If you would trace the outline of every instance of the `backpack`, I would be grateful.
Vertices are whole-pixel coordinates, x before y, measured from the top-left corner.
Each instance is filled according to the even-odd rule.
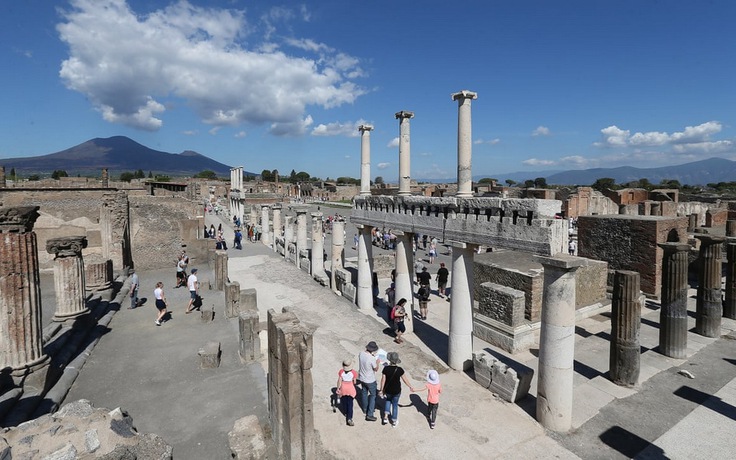
[[[427,286],[423,286],[418,290],[417,294],[420,300],[428,300],[430,296],[430,290]]]
[[[391,309],[390,314],[390,319],[393,320],[395,319],[395,314],[397,307],[396,305]]]

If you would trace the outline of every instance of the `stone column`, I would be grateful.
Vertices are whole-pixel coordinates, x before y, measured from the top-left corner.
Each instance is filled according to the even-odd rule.
[[[282,233],[282,227],[281,212],[282,208],[280,204],[275,204],[272,206],[273,220],[273,233],[274,237],[273,240],[275,244],[277,238],[281,237]]]
[[[91,260],[89,258],[84,260],[85,268],[85,290],[88,292],[94,292],[103,291],[112,288],[112,279],[113,273],[112,262],[110,259],[103,261],[99,259]]]
[[[6,188],[6,177],[5,168],[4,166],[0,166],[0,188]]]
[[[726,246],[727,258],[726,284],[725,293],[725,300],[723,306],[723,317],[732,319],[736,319],[736,239],[729,238]],[[736,221],[727,221],[730,222],[736,222]]]
[[[21,378],[48,365],[48,356],[44,354],[42,340],[42,309],[36,234],[32,228],[39,215],[37,205],[26,207],[0,207],[0,369],[10,368],[11,375]]]
[[[307,240],[307,218],[306,214],[308,209],[305,207],[295,209],[297,216],[297,242],[296,265],[298,267],[300,267],[300,251],[308,249]]]
[[[655,216],[661,216],[661,203],[659,202],[652,202],[650,208],[650,215]]]
[[[640,287],[640,276],[638,272],[631,271],[617,270],[614,276],[614,286],[612,304],[611,324],[610,365],[610,377],[613,382],[620,386],[632,387],[637,384],[640,372],[640,332],[641,314]]]
[[[689,263],[688,256],[691,247],[687,244],[672,242],[657,245],[663,249],[659,341],[659,351],[666,356],[679,359],[686,358],[688,323],[687,303],[688,299],[688,267]]]
[[[736,220],[727,220],[726,225],[726,236],[729,237],[736,237]]]
[[[225,288],[225,283],[229,280],[228,269],[228,256],[227,251],[221,250],[215,250],[215,267],[214,271],[215,281],[215,289],[222,292]]]
[[[698,225],[698,214],[694,213],[688,216],[688,226],[687,231],[689,232],[693,232],[694,230]]]
[[[367,195],[371,195],[370,182],[370,132],[374,129],[372,125],[366,124],[358,126],[358,129],[361,133],[361,180],[360,195],[366,196]]]
[[[103,168],[102,171],[102,187],[104,188],[108,188],[109,186],[109,173],[108,168]]]
[[[405,306],[407,313],[407,318],[404,323],[406,328],[406,333],[413,333],[413,303],[414,299],[413,282],[413,264],[412,233],[396,232],[396,236],[395,265],[396,274],[395,279],[395,302],[398,302],[401,298],[405,298],[408,302]]]
[[[373,313],[374,300],[372,286],[373,261],[372,252],[372,226],[358,225],[359,234],[358,251],[358,258],[357,263],[358,269],[357,292],[357,302],[360,310],[366,313]]]
[[[257,310],[239,311],[239,354],[241,362],[245,363],[259,360],[261,356],[259,330],[259,314]]]
[[[400,111],[395,114],[395,118],[399,119],[400,126],[399,145],[399,185],[398,196],[406,196],[411,194],[410,187],[411,176],[410,161],[410,125],[409,120],[414,117],[414,112]]]
[[[473,262],[476,246],[469,244],[457,242],[452,242],[452,277],[448,342],[448,365],[455,370],[466,370],[472,363],[473,299]]]
[[[452,94],[452,99],[458,101],[458,129],[457,156],[458,160],[457,171],[457,184],[458,190],[456,194],[457,197],[473,197],[472,182],[472,171],[471,167],[472,153],[472,146],[471,101],[477,98],[477,93],[465,90],[459,92]]]
[[[86,292],[84,264],[82,254],[82,249],[88,246],[86,236],[72,236],[48,239],[46,243],[46,251],[54,255],[54,280],[56,299],[56,308],[53,321],[63,321],[83,315],[89,312],[86,303]]]
[[[721,246],[726,238],[703,234],[699,234],[694,236],[701,241],[700,252],[701,265],[699,269],[696,311],[696,319],[695,332],[706,337],[719,337],[721,330],[722,305],[721,284]]]
[[[122,269],[126,267],[132,268],[133,264],[130,243],[130,222],[129,203],[127,195],[125,191],[118,191],[103,194],[101,210],[100,211],[100,228],[102,247],[102,254],[103,258],[112,260],[114,269]]]
[[[536,416],[541,425],[548,429],[559,432],[566,432],[571,428],[572,418],[574,345],[575,341],[575,271],[586,264],[585,259],[560,254],[552,257],[537,257],[544,269],[544,287],[540,337],[538,369],[538,383],[536,407]]]
[[[250,222],[253,226],[258,224],[258,210],[255,205],[251,205],[250,216]]]
[[[261,225],[262,229],[261,238],[261,242],[265,245],[269,246],[271,243],[270,233],[269,210],[269,205],[261,205]]]
[[[331,286],[334,292],[337,290],[336,277],[336,271],[343,267],[343,262],[345,239],[345,222],[340,219],[333,221],[332,239],[331,258]]]
[[[325,273],[324,268],[324,246],[322,212],[316,212],[311,214],[312,220],[312,225],[311,236],[312,240],[311,263],[311,273],[314,277]]]

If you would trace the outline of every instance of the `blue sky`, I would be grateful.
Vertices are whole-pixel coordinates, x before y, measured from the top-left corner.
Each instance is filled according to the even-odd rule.
[[[230,0],[151,1],[147,0],[0,1],[0,45],[2,101],[0,108],[0,158],[35,156],[59,151],[96,137],[124,135],[152,148],[174,153],[190,149],[232,166],[243,166],[247,170],[305,171],[317,177],[360,176],[360,141],[357,124],[371,123],[371,176],[398,181],[398,110],[411,111],[411,177],[454,180],[457,166],[457,106],[450,94],[465,89],[479,93],[473,104],[473,174],[503,179],[503,173],[622,166],[655,167],[713,157],[735,159],[736,1],[448,1],[362,2],[323,0],[304,3]]]

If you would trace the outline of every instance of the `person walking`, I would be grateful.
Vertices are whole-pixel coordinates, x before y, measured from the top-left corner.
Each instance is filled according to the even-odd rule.
[[[444,298],[448,280],[449,276],[449,271],[445,266],[445,262],[440,262],[440,268],[437,272],[436,276],[436,280],[438,284],[438,293],[439,297]]]
[[[427,268],[425,266],[418,257],[415,261],[414,265],[415,277],[415,284],[419,284],[420,280],[420,276],[423,270]]]
[[[356,390],[355,385],[358,373],[354,370],[352,365],[353,361],[350,358],[343,361],[342,369],[339,370],[337,384],[337,394],[340,399],[343,412],[346,417],[346,424],[349,426],[354,426],[353,417],[353,403],[356,396]]]
[[[188,314],[191,312],[194,303],[197,298],[199,289],[198,280],[196,274],[199,270],[197,268],[193,268],[189,277],[188,276],[187,285],[190,292],[190,299],[185,313]]]
[[[570,255],[574,256],[576,252],[577,247],[577,243],[576,240],[572,239],[570,239],[568,247],[569,256]]]
[[[181,255],[177,263],[176,276],[176,280],[177,280],[175,288],[181,287],[186,285],[187,277],[186,271],[187,265],[183,255]]]
[[[417,293],[418,301],[419,299],[420,316],[422,320],[426,320],[428,312],[428,303],[430,300],[430,295],[431,291],[429,285],[422,285],[419,289]]]
[[[377,420],[374,414],[377,390],[377,383],[376,374],[380,365],[380,359],[377,358],[376,354],[378,347],[375,341],[371,341],[366,346],[364,351],[360,352],[358,357],[359,371],[358,378],[361,388],[361,405],[365,413],[365,420],[373,422]]]
[[[425,286],[429,288],[431,280],[431,275],[428,271],[426,266],[423,266],[421,272],[417,274],[417,279],[419,286]]]
[[[430,247],[428,254],[429,258],[429,264],[433,264],[435,259],[437,256],[437,247],[436,238],[433,238]]]
[[[156,287],[154,290],[155,305],[158,310],[158,316],[154,323],[158,326],[161,326],[161,321],[163,317],[167,314],[167,306],[168,306],[163,287],[163,282],[159,281],[156,285]]]
[[[388,365],[383,368],[379,395],[383,396],[385,400],[384,412],[382,418],[382,424],[385,425],[390,421],[392,427],[398,426],[398,413],[399,401],[401,394],[401,380],[411,389],[412,388],[405,375],[404,369],[398,366],[401,362],[398,352],[389,352],[387,355]]]
[[[131,274],[130,291],[130,305],[127,309],[134,309],[138,306],[139,300],[138,296],[139,284],[139,278],[137,274],[133,268],[128,272]]]
[[[390,318],[393,322],[393,327],[396,337],[394,341],[399,344],[403,343],[403,339],[401,339],[402,334],[407,330],[404,323],[405,320],[410,320],[407,315],[405,305],[407,301],[405,298],[401,298],[393,308],[390,314]]]
[[[433,369],[428,371],[426,378],[426,383],[424,387],[420,388],[413,388],[411,392],[427,391],[427,403],[428,407],[427,418],[431,429],[435,428],[436,419],[439,403],[439,395],[443,392],[437,371]]]

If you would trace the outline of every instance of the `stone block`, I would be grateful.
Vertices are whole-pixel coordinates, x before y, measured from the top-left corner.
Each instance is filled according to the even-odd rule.
[[[473,360],[474,374],[476,382],[484,388],[489,389],[491,385],[491,370],[492,362],[489,362],[486,358],[486,353],[480,352],[482,353],[473,353]]]
[[[242,362],[248,362],[260,359],[261,354],[259,333],[260,329],[259,320],[259,313],[255,310],[247,310],[239,312],[239,354]]]
[[[240,290],[240,311],[257,310],[258,307],[257,302],[257,292],[255,288],[248,288]]]
[[[228,443],[232,454],[232,458],[238,460],[257,460],[267,458],[268,443],[268,439],[256,415],[251,415],[242,418],[235,421],[233,428],[228,434]]]
[[[483,388],[487,388],[492,392],[496,394],[503,400],[514,403],[525,397],[529,391],[534,370],[519,363],[507,364],[492,356],[484,352],[477,352],[473,354],[473,363],[476,382],[480,384]]]
[[[210,341],[203,346],[199,349],[198,353],[200,360],[200,368],[215,368],[219,367],[220,363],[221,351],[220,346],[220,342],[214,341]]]
[[[205,309],[201,310],[201,321],[204,323],[209,323],[213,321],[214,321],[214,319],[215,313],[213,309]]]
[[[513,327],[480,314],[476,312],[473,316],[473,336],[485,341],[510,353],[515,353],[526,350],[537,344],[539,334],[540,322],[524,322],[523,324]]]
[[[225,317],[230,318],[236,317],[240,311],[241,293],[239,282],[225,282]]]
[[[513,327],[520,325],[524,320],[524,312],[525,294],[521,291],[493,283],[487,282],[481,284],[479,291],[478,306],[479,313]]]

